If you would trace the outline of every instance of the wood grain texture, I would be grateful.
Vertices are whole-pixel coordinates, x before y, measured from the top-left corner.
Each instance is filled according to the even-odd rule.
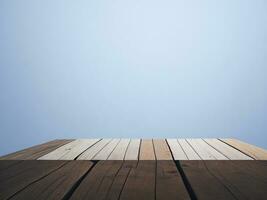
[[[101,140],[82,153],[77,159],[78,160],[92,160],[96,154],[102,150],[111,140],[112,139],[103,139]]]
[[[0,161],[0,169],[1,167],[0,176],[0,199],[7,199],[16,193],[29,185],[61,167],[65,164],[66,164],[66,161],[44,161],[30,160],[18,162],[12,160],[12,161],[6,160],[8,161]]]
[[[156,199],[159,200],[166,200],[164,199],[173,200],[179,200],[179,199],[183,200],[190,199],[190,197],[186,189],[180,174],[178,171],[174,162],[169,160],[168,161],[160,160],[161,161],[157,161],[157,165],[156,167],[157,169],[156,174],[157,172],[156,179]]]
[[[136,168],[138,161],[136,160],[126,160],[128,161],[124,161],[121,168],[116,176],[113,181],[112,186],[111,186],[109,191],[106,197],[106,199],[112,200],[116,200],[120,198],[121,192],[122,191],[128,177],[130,173],[133,168]]]
[[[168,144],[171,150],[173,156],[175,160],[188,160],[188,159],[185,153],[180,145],[177,140],[178,139],[167,139]]]
[[[257,147],[253,145],[243,142],[239,140],[233,139],[219,139],[222,141],[244,153],[253,158],[256,160],[267,160],[267,152],[266,150],[259,147]]]
[[[195,160],[197,161],[179,161],[181,164],[183,170],[194,192],[197,197],[197,199],[204,200],[226,200],[224,199],[231,200],[236,199],[234,196],[223,183],[222,183],[208,170],[204,162],[205,161],[199,161]]]
[[[265,200],[267,192],[267,161],[250,161],[246,160],[246,161],[204,161],[207,168],[218,180],[220,182],[234,195],[236,199],[254,199]]]
[[[107,195],[115,177],[120,169],[123,163],[123,161],[99,161],[92,170],[84,179],[77,189],[75,191],[73,194],[70,199],[72,200],[87,199],[98,200],[105,199]]]
[[[70,140],[65,139],[67,140],[55,140],[45,143],[31,147],[26,149],[9,154],[4,156],[0,157],[0,160],[34,160],[53,151],[58,148],[64,145],[73,141],[73,140],[68,139]]]
[[[131,140],[125,155],[125,160],[138,160],[139,158],[139,154],[140,144],[141,140],[139,139],[131,139]]]
[[[151,139],[142,139],[141,142],[140,151],[139,160],[153,160],[157,159],[155,157],[155,155],[153,143]]]
[[[215,149],[209,145],[201,139],[187,139],[187,141],[197,153],[203,160],[227,160],[229,159]]]
[[[120,140],[121,139],[112,139],[106,146],[93,157],[93,160],[107,160],[109,156],[118,144]]]
[[[156,160],[172,160],[172,155],[168,146],[166,142],[166,140],[162,139],[153,139],[154,148],[155,150],[155,154]]]
[[[52,199],[56,200],[63,199],[72,188],[80,179],[94,164],[90,161],[69,161],[68,163],[52,173],[44,177],[40,180],[30,185],[19,193],[12,197],[12,199],[21,200],[28,199],[26,200],[34,199],[43,200]]]
[[[125,184],[120,197],[120,200],[133,200],[140,199],[153,200],[155,199],[156,173],[156,161],[154,161],[150,160],[150,161],[145,160],[141,161],[140,159],[136,168],[132,168],[128,177]]]
[[[243,153],[239,151],[227,144],[217,139],[204,139],[204,141],[208,143],[211,146],[216,149],[223,154],[228,158],[231,160],[251,160],[253,159]]]
[[[189,160],[201,160],[201,159],[197,153],[195,151],[189,144],[185,139],[180,139],[176,140],[178,141],[186,155]]]
[[[108,160],[124,160],[125,154],[127,150],[130,140],[131,139],[121,139],[120,141],[113,151],[108,158]]]
[[[78,139],[76,140],[71,142],[65,145],[60,147],[53,151],[39,158],[38,160],[73,160],[81,154],[87,149],[100,140],[98,139]]]

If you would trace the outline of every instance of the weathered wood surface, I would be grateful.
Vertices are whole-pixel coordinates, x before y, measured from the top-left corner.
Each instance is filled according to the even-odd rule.
[[[181,161],[163,160],[140,160],[130,161],[126,160],[122,161],[116,160],[97,161],[79,160],[67,161],[49,160],[27,160],[23,161],[5,160],[0,161],[0,199],[25,199],[29,200],[42,199],[70,199],[74,200],[87,199],[95,199],[99,200],[107,199],[111,200],[124,199],[138,199],[142,200],[157,199],[161,200],[170,199],[201,199],[205,200],[214,199],[266,199],[267,191],[267,161],[243,160],[185,160]]]
[[[222,141],[229,145],[230,145],[235,148],[249,156],[255,159],[256,160],[267,160],[267,152],[266,150],[255,146],[241,141],[240,140],[232,139],[219,139]]]
[[[107,139],[87,139],[65,140],[57,140],[33,147],[17,152],[1,157],[0,160],[36,160],[34,159],[43,160],[255,160],[267,160],[267,151],[261,148],[233,139],[126,139]]]
[[[13,153],[0,157],[0,160],[34,160],[51,152],[64,145],[73,141],[74,140],[54,140],[52,141],[38,145],[32,147],[19,151]]]
[[[267,191],[267,161],[251,161],[247,160],[239,161],[207,161],[180,161],[183,170],[198,200],[199,199],[205,199],[209,200],[218,199],[257,199],[262,200],[266,199]]]
[[[148,139],[145,139],[141,141],[140,151],[139,160],[155,160],[155,153],[154,148],[153,141]]]
[[[73,160],[81,154],[87,149],[92,146],[100,140],[101,139],[78,139],[76,140],[71,142],[58,148],[55,150],[37,159],[42,160]]]

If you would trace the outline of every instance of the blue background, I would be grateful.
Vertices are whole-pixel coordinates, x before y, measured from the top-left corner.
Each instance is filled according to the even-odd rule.
[[[57,138],[126,137],[164,138],[169,137],[191,138],[204,137],[234,137],[267,148],[267,5],[267,0],[203,0],[199,1],[189,0],[63,0],[0,0],[0,154],[5,154],[25,147]]]

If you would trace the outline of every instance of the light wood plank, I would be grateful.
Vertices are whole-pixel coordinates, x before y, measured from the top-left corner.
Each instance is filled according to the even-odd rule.
[[[103,149],[96,154],[97,155],[93,157],[93,160],[107,160],[107,159],[112,152],[114,150],[118,143],[119,143],[120,139],[112,139],[112,141],[107,144]]]
[[[120,141],[114,150],[110,155],[108,158],[108,160],[124,160],[125,154],[130,141],[130,139],[121,139]]]
[[[153,141],[155,152],[156,160],[173,160],[172,157],[170,150],[165,140],[163,139],[153,139]]]
[[[62,146],[55,150],[39,158],[38,160],[73,160],[88,148],[93,145],[100,140],[98,139],[78,139],[74,141],[63,146]]]
[[[185,139],[179,139],[176,141],[178,141],[182,148],[184,152],[185,152],[188,159],[189,160],[201,160],[201,159],[198,155],[194,150],[188,143]]]
[[[140,152],[140,156],[139,160],[155,160],[155,155],[154,150],[153,143],[151,139],[142,139],[141,141]]]
[[[167,141],[171,150],[173,156],[175,160],[188,160],[188,159],[185,153],[179,143],[178,143],[177,139],[167,139]]]
[[[201,139],[187,139],[188,142],[194,149],[203,160],[227,160],[229,159],[222,154],[214,149]]]
[[[227,157],[231,160],[252,160],[252,158],[246,155],[225,143],[217,139],[204,139],[205,141],[206,142],[214,148],[216,149]]]
[[[0,157],[0,160],[34,160],[49,153],[62,146],[75,140],[54,140],[52,141],[38,145],[22,150],[16,152]]]
[[[228,144],[244,153],[253,158],[257,160],[267,160],[267,152],[266,150],[259,147],[257,147],[253,145],[246,143],[236,139],[219,139],[222,141]]]
[[[78,160],[92,160],[94,156],[106,146],[112,139],[103,139],[101,140],[92,146],[80,155],[77,159]]]
[[[131,139],[131,140],[125,155],[125,160],[138,160],[139,154],[140,142],[142,141],[139,139]]]

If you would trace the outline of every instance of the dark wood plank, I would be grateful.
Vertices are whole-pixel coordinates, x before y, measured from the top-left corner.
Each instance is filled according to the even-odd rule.
[[[196,161],[189,160],[191,161],[180,161],[181,165],[182,168],[194,192],[197,199],[210,200],[223,200],[228,199],[226,200],[236,199],[234,196],[224,184],[215,176],[208,170],[203,161],[199,161],[195,160]]]
[[[71,197],[70,199],[80,200],[81,199],[87,199],[98,200],[105,199],[111,186],[113,182],[115,177],[117,174],[123,163],[123,161],[99,161],[88,175],[87,175],[79,186],[75,191]]]
[[[166,199],[171,200],[175,200],[182,199],[180,200],[190,199],[190,197],[186,189],[182,179],[180,175],[174,162],[175,161],[166,161],[160,160],[162,161],[157,161],[157,165],[156,186],[156,199],[159,200],[164,200]]]
[[[67,162],[63,161],[38,161],[34,160],[24,161],[18,161],[8,160],[6,161],[0,161],[0,169],[1,167],[0,176],[0,199],[4,199],[8,198],[27,186],[32,183],[36,181],[50,173],[59,168]]]
[[[61,146],[70,142],[74,140],[54,140],[52,141],[38,145],[32,147],[19,151],[13,153],[0,157],[0,160],[34,160],[60,147]]]
[[[204,161],[208,169],[209,170],[228,188],[237,199],[262,199],[262,200],[266,199],[267,193],[267,161],[232,161],[228,162],[222,161],[212,161],[214,162],[208,161]]]
[[[123,200],[134,200],[139,199],[154,200],[155,198],[155,187],[156,181],[155,183],[156,175],[156,161],[147,161],[143,160],[142,162],[141,159],[138,163],[137,167],[132,169],[127,179],[124,187],[122,191],[120,199]]]
[[[23,200],[27,199],[28,200],[32,199],[45,200],[49,199],[49,200],[53,199],[57,200],[65,198],[69,195],[69,193],[72,189],[77,183],[90,169],[93,165],[93,161],[80,161],[74,160],[76,161],[70,161],[57,170],[44,177],[40,180],[30,185],[26,188],[11,198],[12,199]],[[55,161],[46,161],[49,163]],[[40,162],[42,161],[37,161]]]
[[[132,168],[136,168],[137,164],[137,161],[131,160],[132,161],[128,160],[130,161],[124,161],[124,162],[121,168],[118,173],[114,179],[114,180],[111,187],[110,188],[108,193],[106,199],[112,200],[116,200],[120,198],[121,191],[123,190],[124,184],[125,184],[128,177]]]

